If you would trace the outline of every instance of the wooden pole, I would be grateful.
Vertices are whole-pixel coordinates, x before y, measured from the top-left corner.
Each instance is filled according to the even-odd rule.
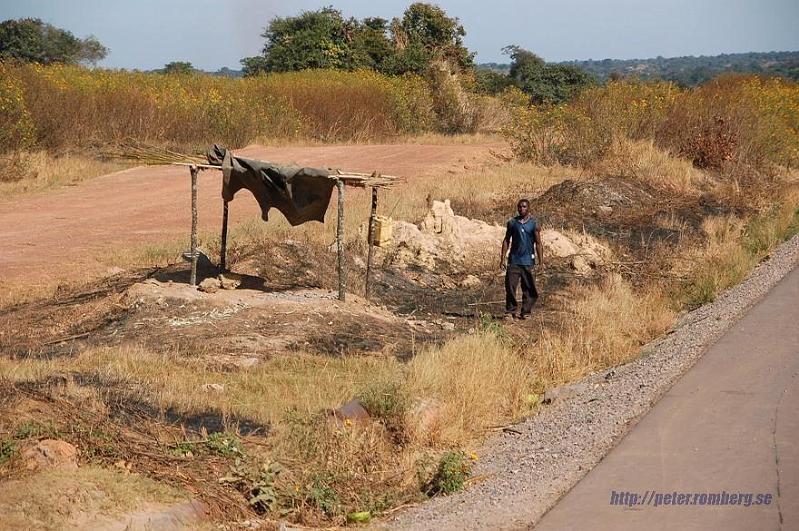
[[[223,272],[227,270],[226,265],[226,254],[227,240],[228,224],[229,204],[227,200],[223,200],[223,207],[222,230],[221,235],[220,258],[220,267]]]
[[[345,301],[345,292],[346,286],[345,273],[345,266],[343,242],[344,238],[344,182],[339,179],[336,183],[338,194],[337,225],[336,239],[337,247],[338,292],[338,297],[340,301]]]
[[[368,242],[367,260],[365,284],[365,296],[368,301],[370,294],[370,281],[373,253],[375,225],[378,199],[377,187],[372,187],[372,193],[371,208],[368,231]]]
[[[196,286],[197,276],[197,272],[198,254],[197,250],[198,242],[197,229],[198,223],[197,200],[197,177],[199,170],[196,166],[190,166],[191,178],[191,202],[192,216],[191,239],[191,252],[192,260],[190,280],[191,286]]]

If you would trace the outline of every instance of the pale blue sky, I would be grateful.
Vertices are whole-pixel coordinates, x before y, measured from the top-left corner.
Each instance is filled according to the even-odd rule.
[[[478,62],[506,62],[500,51],[504,45],[518,44],[551,61],[578,59],[669,57],[683,55],[708,55],[748,51],[799,50],[799,0],[529,0],[496,0],[474,1],[441,0],[437,3],[451,15],[459,17],[467,31],[466,43],[477,55]],[[271,17],[290,15],[331,4],[349,17],[380,16],[387,18],[400,15],[411,2],[395,0],[296,0],[292,2],[267,0],[0,0],[0,19],[27,17],[37,17],[81,36],[92,34],[112,50],[103,66],[148,69],[158,68],[172,60],[188,60],[201,69],[215,70],[223,66],[239,68],[239,58],[259,53],[263,43],[260,33]]]

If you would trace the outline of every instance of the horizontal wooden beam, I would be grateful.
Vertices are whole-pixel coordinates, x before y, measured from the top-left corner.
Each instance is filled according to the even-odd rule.
[[[346,185],[360,187],[369,187],[384,188],[389,187],[399,178],[395,176],[385,175],[379,173],[343,172],[336,169],[336,173],[329,174],[328,178],[342,181]],[[205,169],[222,170],[221,165],[200,164],[180,162],[172,162],[171,165],[186,166],[201,169]]]

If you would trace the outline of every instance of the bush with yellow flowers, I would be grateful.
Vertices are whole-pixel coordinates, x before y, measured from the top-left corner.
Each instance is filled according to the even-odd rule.
[[[235,79],[199,74],[163,74],[87,68],[69,65],[8,64],[2,65],[0,103],[3,107],[0,138],[13,138],[13,146],[21,146],[25,141],[47,149],[79,148],[121,142],[132,138],[140,142],[197,147],[216,142],[237,148],[255,140],[313,138],[325,141],[365,141],[428,130],[436,126],[429,85],[417,76],[390,77],[371,71],[352,72],[319,70],[273,74],[253,78]]]

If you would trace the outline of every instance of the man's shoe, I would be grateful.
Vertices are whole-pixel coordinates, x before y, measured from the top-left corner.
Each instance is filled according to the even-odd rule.
[[[519,319],[522,320],[526,320],[529,316],[531,314],[520,314]]]
[[[503,316],[503,320],[508,321],[512,321],[515,317],[516,316],[512,313],[508,312]]]

